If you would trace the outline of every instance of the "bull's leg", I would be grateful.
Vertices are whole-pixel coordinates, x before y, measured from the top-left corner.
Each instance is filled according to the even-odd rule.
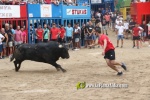
[[[17,72],[18,72],[20,68],[21,64],[21,62],[15,61],[14,60],[15,70]]]
[[[54,66],[57,70],[58,72],[60,68],[62,72],[66,72],[67,71],[60,66],[62,65],[60,65],[55,62],[50,62],[50,64]]]

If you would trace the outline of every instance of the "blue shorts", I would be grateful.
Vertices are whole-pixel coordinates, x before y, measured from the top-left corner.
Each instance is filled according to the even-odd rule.
[[[4,51],[3,50],[3,44],[0,44],[0,52]]]
[[[6,42],[3,42],[3,48],[4,50],[7,46]]]
[[[88,35],[88,40],[92,40],[93,36],[91,34],[89,37]]]
[[[124,36],[122,35],[118,35],[117,40],[121,40],[119,39],[123,40]]]
[[[96,35],[94,33],[92,36],[92,40],[96,40]]]

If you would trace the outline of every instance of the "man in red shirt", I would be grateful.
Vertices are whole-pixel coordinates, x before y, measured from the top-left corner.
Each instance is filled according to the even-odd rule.
[[[90,45],[90,47],[93,46],[97,45],[101,45],[103,49],[102,55],[103,55],[105,60],[106,60],[107,65],[114,70],[118,72],[117,75],[122,75],[123,73],[123,72],[118,70],[115,65],[119,65],[120,66],[125,70],[126,70],[126,67],[124,63],[119,63],[115,61],[115,49],[112,43],[108,37],[106,36],[108,35],[102,34],[101,34],[100,30],[96,30],[97,32],[98,34],[99,32],[99,39],[97,44]]]
[[[133,49],[135,47],[135,43],[136,41],[137,49],[139,49],[139,45],[140,35],[139,36],[140,31],[144,31],[143,30],[139,28],[139,24],[136,23],[135,26],[132,31],[133,31]]]
[[[60,30],[57,28],[55,23],[53,23],[53,25],[50,31],[51,37],[51,41],[57,41],[58,37],[59,33],[60,35]]]
[[[64,26],[62,25],[61,24],[60,31],[60,35],[58,41],[59,43],[63,43],[64,41],[64,36],[66,31],[65,30]]]
[[[41,27],[41,25],[39,25],[37,31],[36,29],[36,34],[38,39],[38,43],[43,41],[43,33],[44,31]]]

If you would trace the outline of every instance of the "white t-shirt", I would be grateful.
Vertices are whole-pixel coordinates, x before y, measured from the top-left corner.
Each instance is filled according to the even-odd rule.
[[[129,23],[127,22],[125,23],[124,24],[125,29],[129,29]]]
[[[4,37],[1,33],[0,36],[0,46],[2,43],[2,38],[4,38]]]
[[[117,26],[118,31],[118,35],[123,35],[123,34],[125,27],[123,26]]]
[[[143,30],[143,28],[139,26],[138,28],[141,30]],[[141,36],[141,32],[143,31],[139,31],[139,35]]]

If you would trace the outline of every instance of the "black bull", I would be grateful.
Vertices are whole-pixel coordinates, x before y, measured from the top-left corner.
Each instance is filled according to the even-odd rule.
[[[30,44],[22,44],[17,46],[11,58],[10,57],[10,61],[13,61],[15,59],[14,63],[15,67],[15,70],[18,71],[19,71],[20,67],[21,67],[21,63],[25,60],[29,60],[34,61],[47,63],[53,65],[57,70],[57,71],[61,70],[62,72],[66,72],[66,70],[62,68],[59,64],[56,63],[57,59],[58,61],[60,57],[64,59],[68,59],[69,57],[68,49],[59,44],[55,42],[48,42],[50,43],[46,43]]]

